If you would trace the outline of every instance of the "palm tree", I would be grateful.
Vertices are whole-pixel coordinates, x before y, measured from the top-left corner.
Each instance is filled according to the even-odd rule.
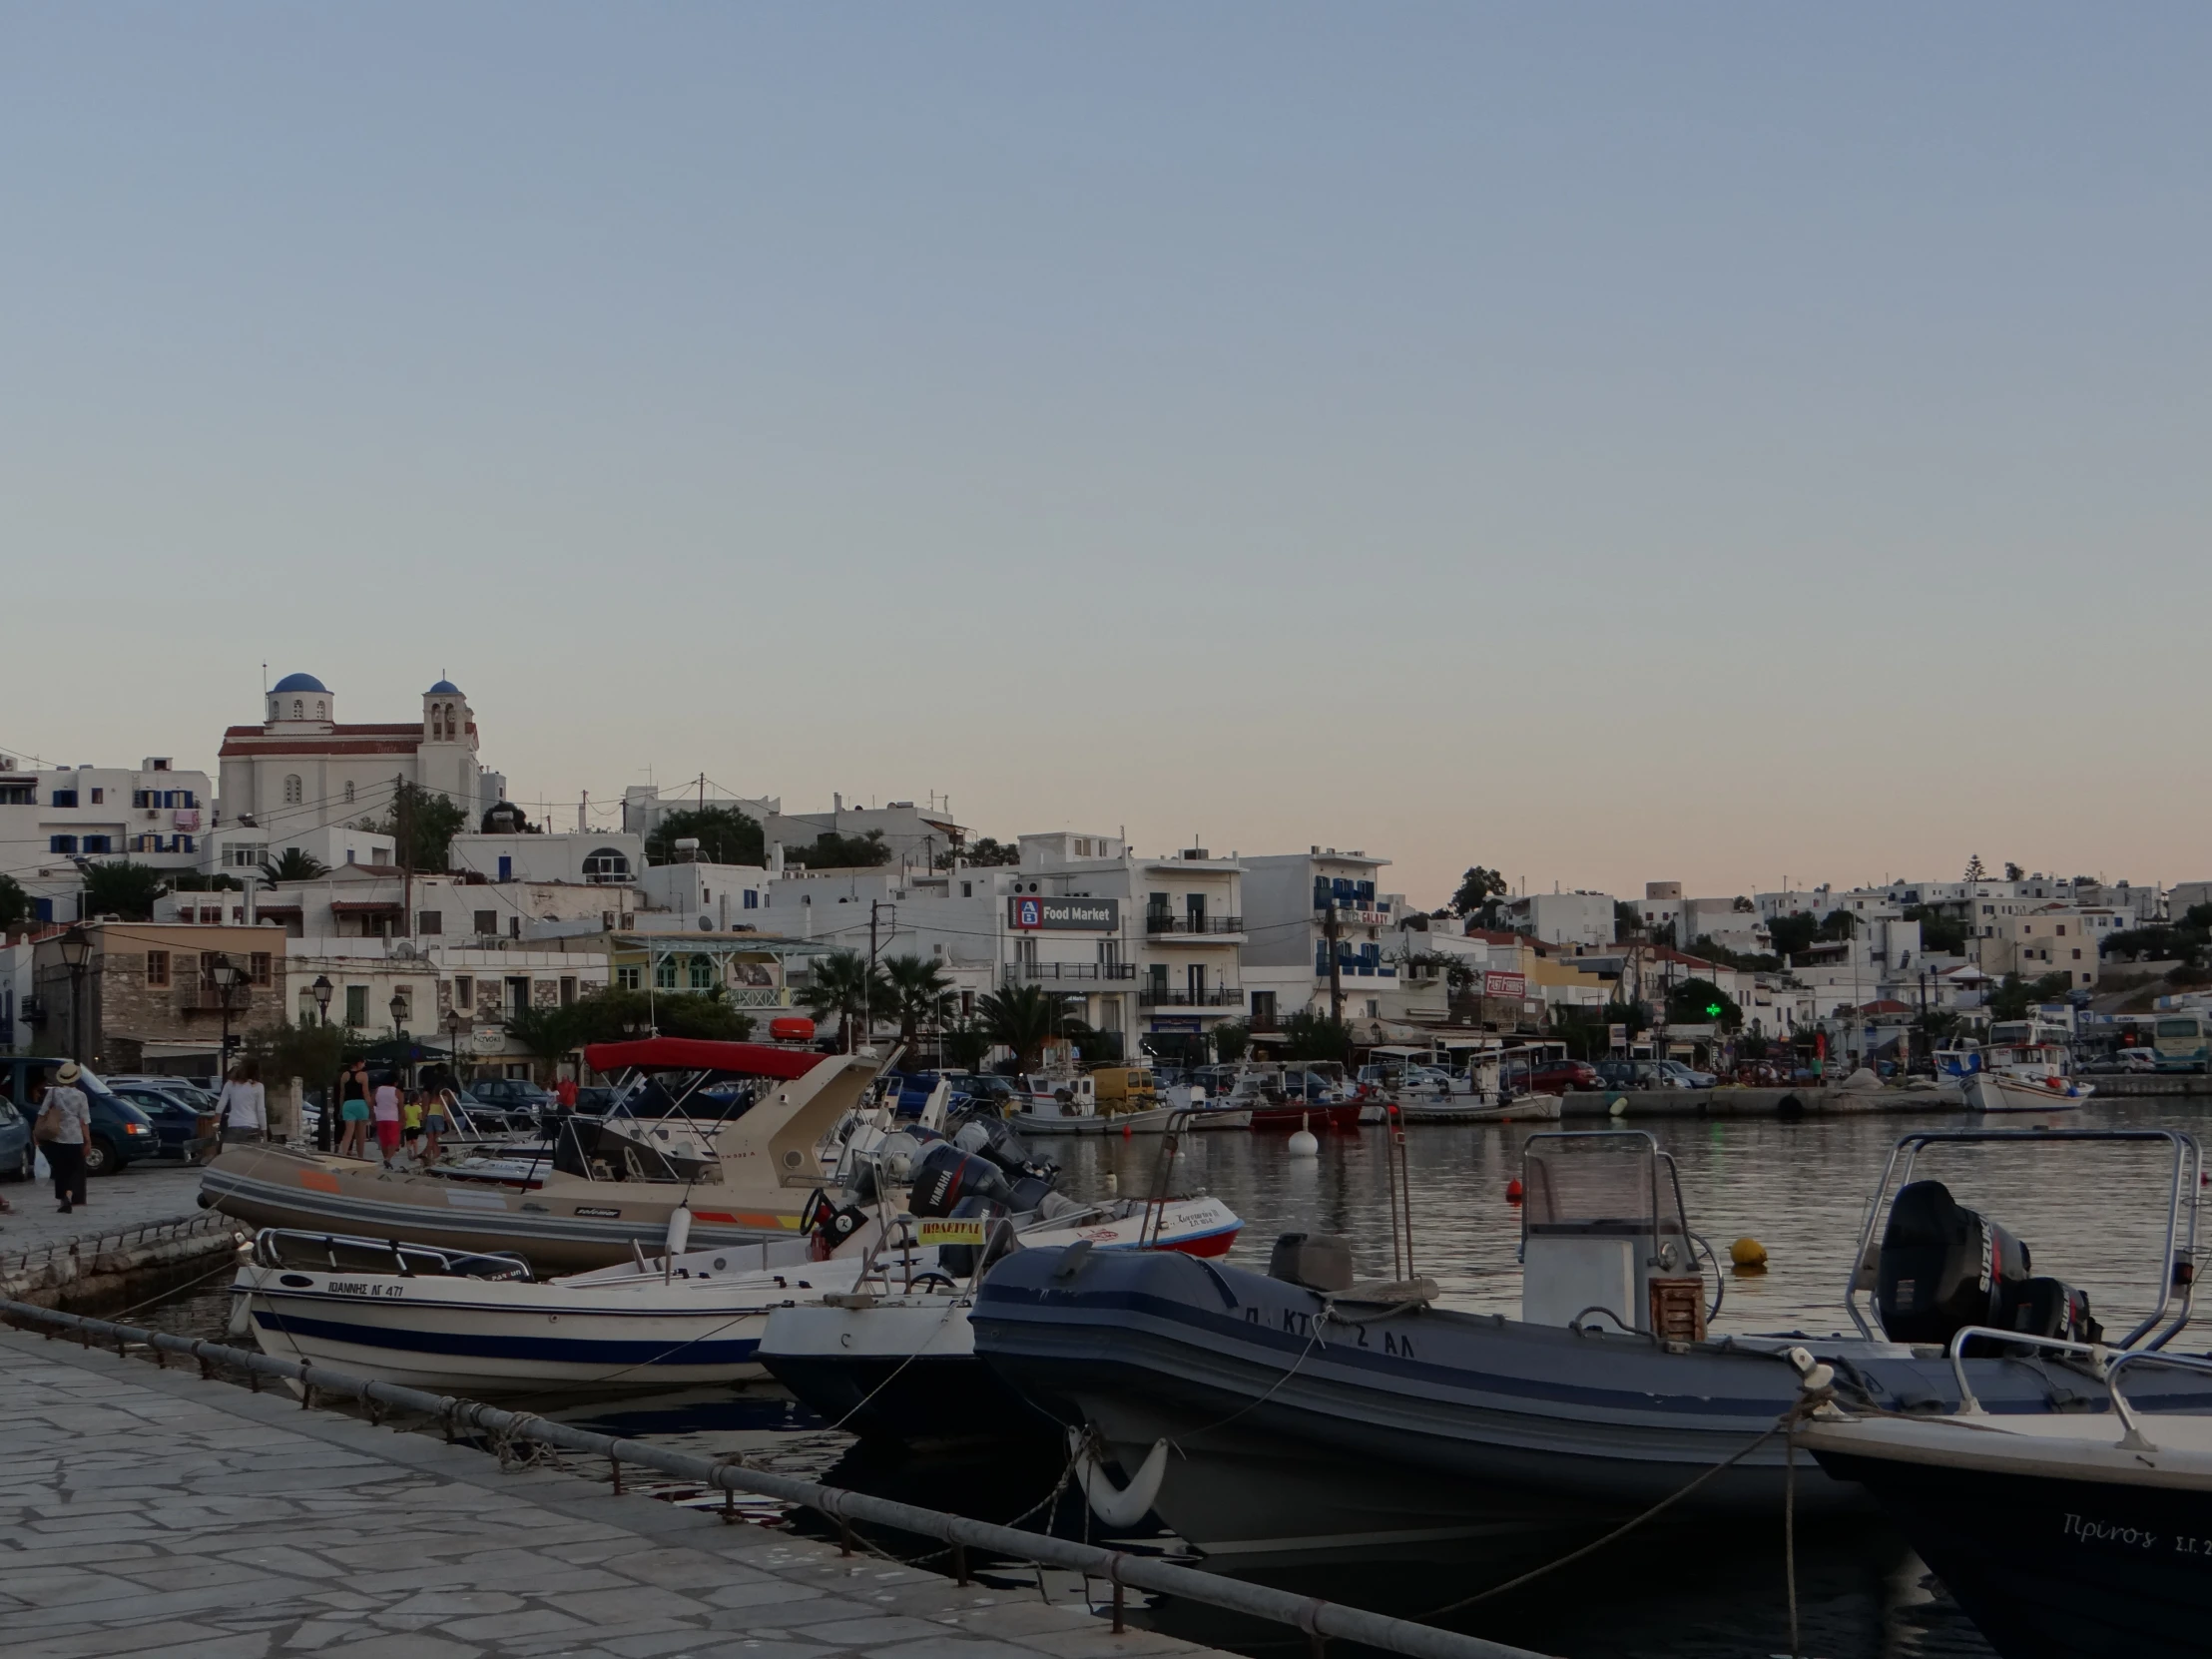
[[[810,971],[808,984],[799,992],[799,999],[820,1020],[834,1015],[839,1022],[839,1040],[849,1051],[854,1045],[855,1024],[865,1030],[878,1010],[889,1007],[891,998],[884,970],[854,951],[835,951],[816,960]]]
[[[543,1082],[562,1057],[578,1046],[587,1034],[592,1014],[581,1003],[526,1006],[513,1012],[503,1021],[507,1033],[519,1040],[538,1064],[538,1080]]]
[[[1045,993],[1035,984],[1021,982],[984,995],[976,1005],[981,1024],[994,1042],[1011,1050],[1021,1070],[1034,1065],[1046,1041],[1066,1033],[1069,1025],[1063,998]]]
[[[889,1012],[899,1021],[901,1043],[910,1046],[922,1024],[940,1025],[951,1013],[951,985],[936,960],[909,954],[890,958],[882,965],[889,995]]]
[[[327,873],[327,866],[300,847],[286,847],[275,861],[265,859],[261,867],[262,878],[272,884],[312,880]]]

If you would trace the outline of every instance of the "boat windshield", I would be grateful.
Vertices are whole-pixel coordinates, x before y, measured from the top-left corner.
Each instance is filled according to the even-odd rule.
[[[1524,1221],[1527,1231],[1650,1234],[1687,1232],[1677,1195],[1672,1191],[1671,1172],[1661,1171],[1661,1155],[1650,1137],[1638,1132],[1616,1133],[1599,1132],[1533,1136],[1525,1150]]]

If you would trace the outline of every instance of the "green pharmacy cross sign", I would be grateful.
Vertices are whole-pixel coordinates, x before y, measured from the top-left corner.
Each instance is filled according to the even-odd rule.
[[[1718,1019],[1724,1011],[1723,1006],[1717,1002],[1708,1004],[1705,1010],[1709,1017]]]

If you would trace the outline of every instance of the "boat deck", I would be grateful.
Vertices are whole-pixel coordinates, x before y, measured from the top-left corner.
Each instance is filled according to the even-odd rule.
[[[231,1659],[331,1650],[355,1659],[465,1659],[478,1655],[733,1659],[1074,1659],[1215,1652],[1143,1629],[1115,1637],[1104,1620],[1018,1592],[971,1586],[793,1535],[638,1496],[616,1496],[581,1476],[542,1470],[507,1472],[485,1452],[299,1405],[287,1392],[261,1393],[31,1334],[0,1329],[0,1387],[12,1405],[0,1432],[0,1603],[10,1659],[126,1654]]]

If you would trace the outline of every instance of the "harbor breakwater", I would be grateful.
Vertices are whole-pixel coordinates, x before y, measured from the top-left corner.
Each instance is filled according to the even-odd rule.
[[[248,1232],[233,1219],[211,1212],[138,1222],[106,1231],[53,1240],[0,1256],[0,1299],[72,1311],[96,1311],[156,1298],[197,1279],[228,1270]]]

